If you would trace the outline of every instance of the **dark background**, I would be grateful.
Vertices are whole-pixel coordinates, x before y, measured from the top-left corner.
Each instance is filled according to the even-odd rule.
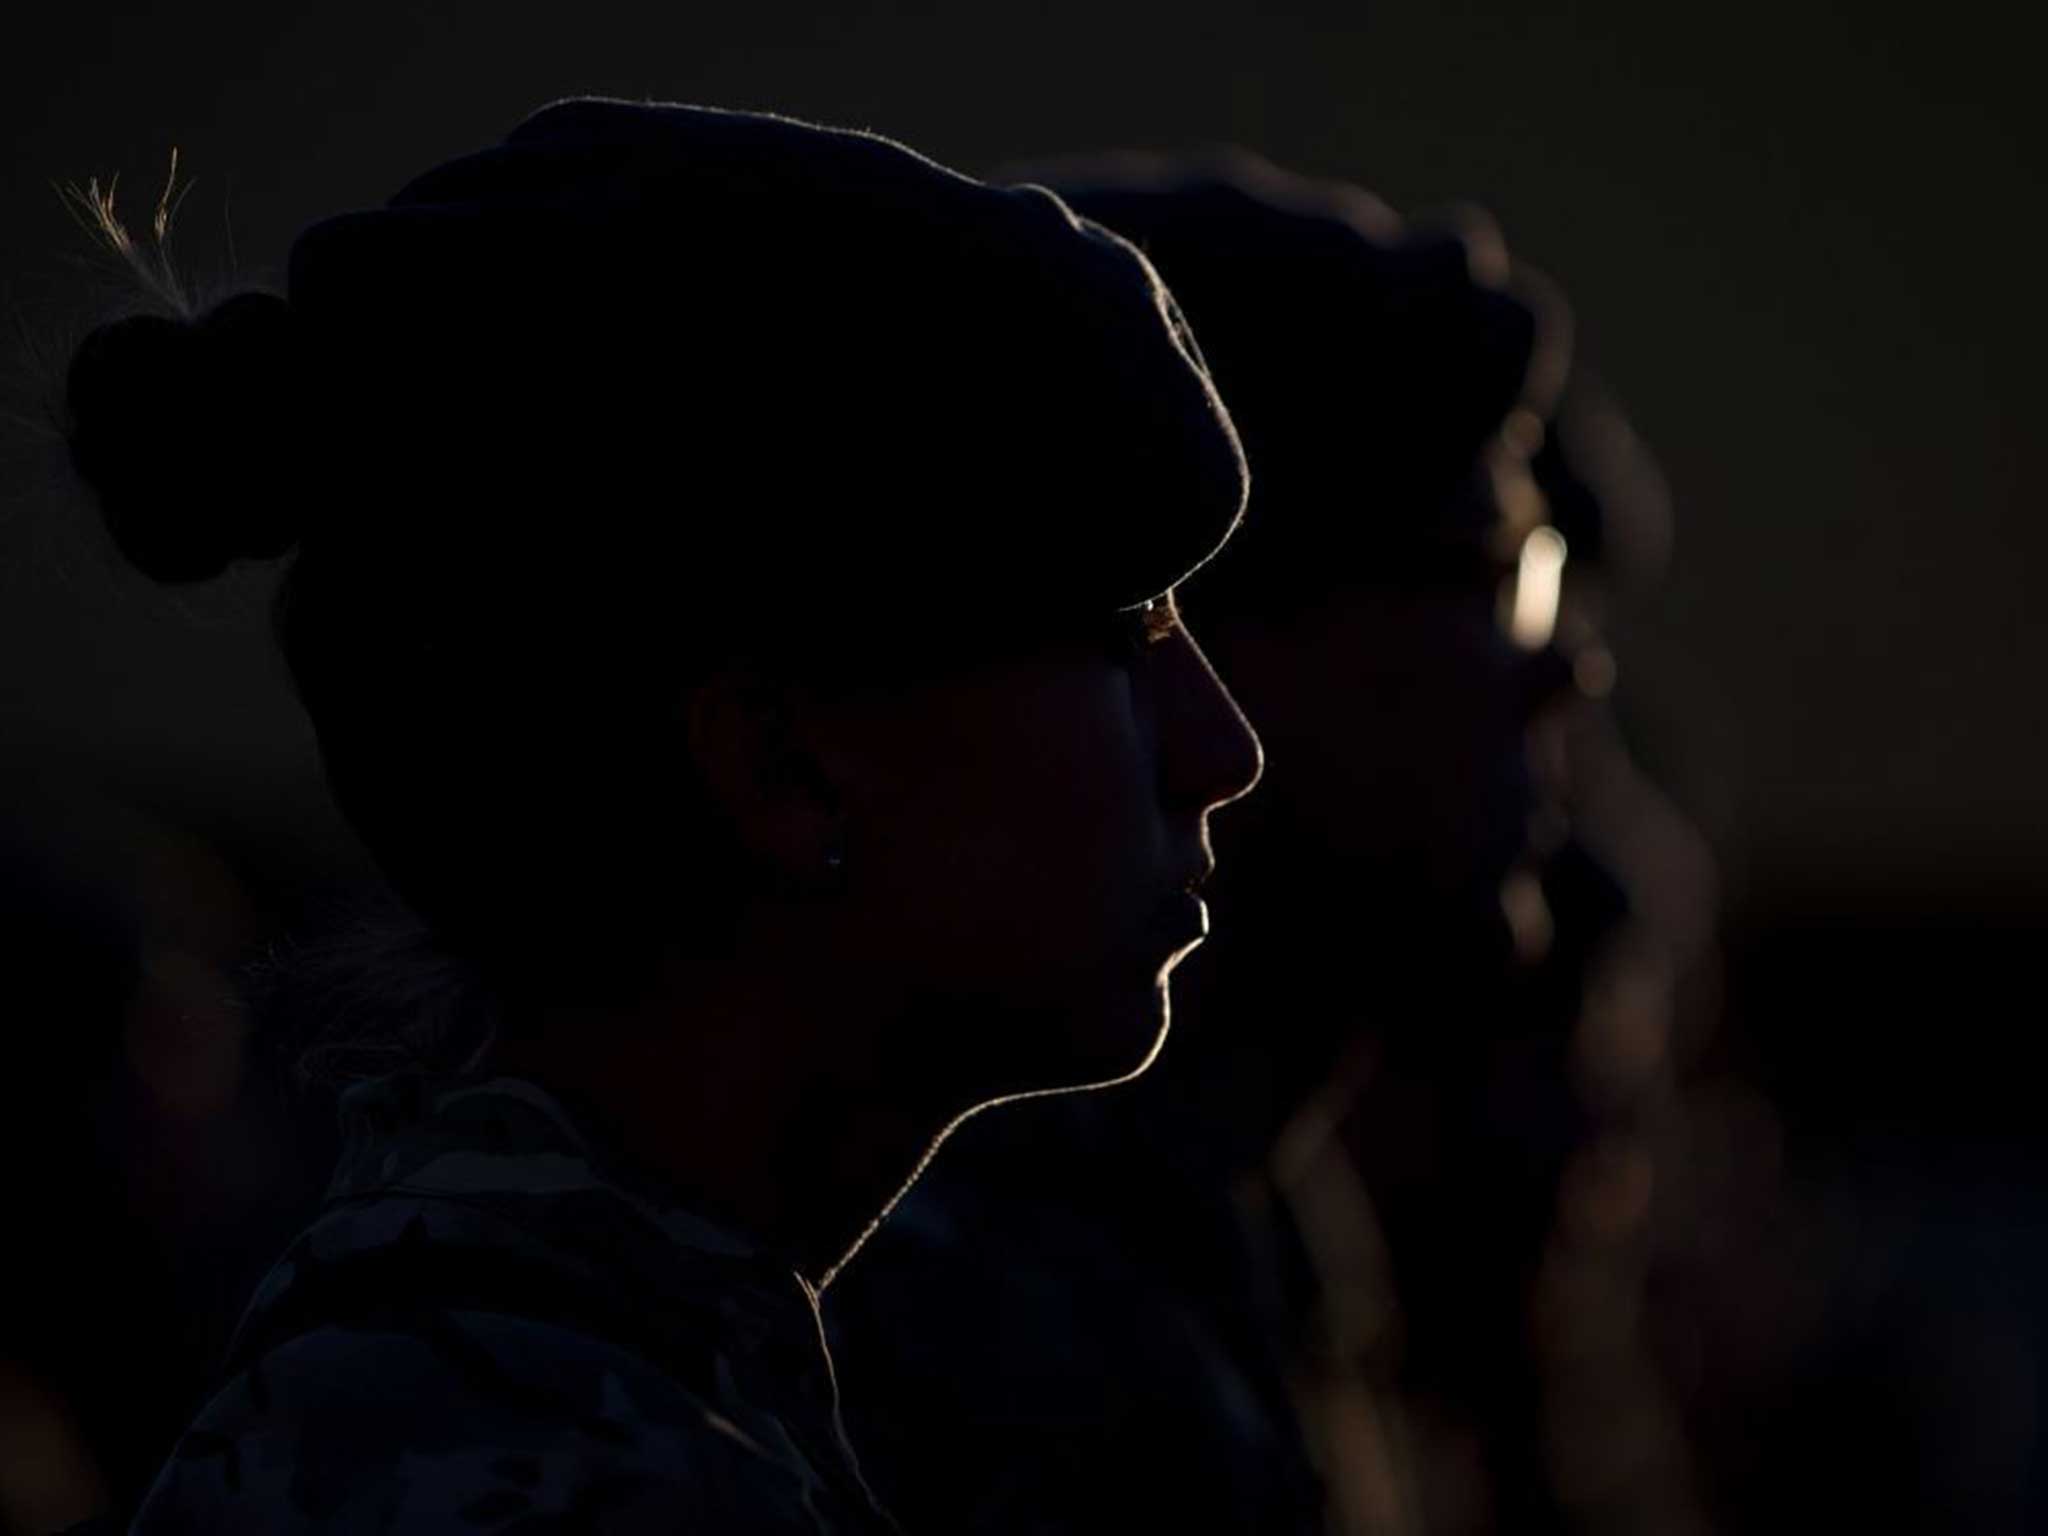
[[[181,211],[181,249],[200,273],[274,274],[294,230],[320,214],[381,199],[417,168],[487,141],[546,98],[587,90],[759,107],[886,131],[968,171],[1062,150],[1241,142],[1293,167],[1360,180],[1410,213],[1469,199],[1496,213],[1515,252],[1559,279],[1577,312],[1581,353],[1624,402],[1672,481],[1679,527],[1669,581],[1622,629],[1623,701],[1644,757],[1717,848],[1724,881],[1725,1057],[1768,1101],[1839,1284],[1799,1368],[1835,1394],[1764,1393],[1749,1471],[1789,1509],[1898,1446],[1927,1459],[1914,1415],[1997,1400],[2005,1479],[2033,1452],[2040,1330],[2020,1299],[2041,1231],[2029,1062],[2048,883],[2048,737],[2038,696],[2048,632],[2032,608],[2048,545],[2024,440],[2048,414],[2038,212],[2048,151],[2037,58],[2014,8],[1969,3],[1896,10],[1804,0],[1697,7],[1396,1],[1296,7],[1286,18],[1218,5],[579,4],[65,7],[12,21],[0,64],[0,280],[26,340],[12,401],[32,421],[47,357],[105,301],[104,274],[51,184],[122,172],[125,209],[142,223],[174,144],[195,187]],[[212,836],[257,880],[344,866],[354,857],[321,798],[308,732],[260,635],[268,577],[256,572],[172,598],[121,572],[65,496],[47,438],[10,424],[0,526],[0,768],[13,778],[100,791]],[[1838,1455],[1793,1474],[1791,1445],[1847,1399],[1863,1403]],[[1954,1505],[1946,1488],[1994,1476],[1914,1463],[1895,1475],[1899,1499]],[[1929,1344],[1905,1315],[1939,1314]]]
[[[1409,211],[1471,198],[1496,212],[1516,250],[1563,281],[1579,316],[1584,350],[1631,409],[1677,486],[1682,530],[1673,583],[1631,641],[1639,712],[1655,716],[1683,768],[1680,788],[1749,894],[1812,875],[2025,881],[2048,858],[2048,738],[2028,686],[2048,660],[2048,630],[2027,611],[2048,542],[2022,473],[2022,432],[2040,419],[2044,311],[2036,296],[2044,131],[2029,48],[2001,9],[1972,3],[1898,12],[1813,1],[1677,9],[1606,4],[1300,6],[1288,20],[1205,4],[959,7],[580,5],[49,8],[15,33],[1,72],[0,271],[28,299],[82,250],[49,185],[122,170],[134,215],[148,207],[173,144],[197,185],[182,215],[189,258],[211,269],[226,227],[248,276],[273,272],[295,228],[323,212],[380,199],[424,164],[485,142],[549,96],[591,90],[764,107],[885,130],[970,171],[1016,156],[1109,146],[1242,142],[1294,167],[1357,178]],[[60,592],[25,550],[34,509],[9,509],[5,708],[10,737],[220,753],[229,763],[273,750],[282,704],[230,663],[240,639],[196,640],[93,577]],[[185,762],[194,784],[236,777],[219,763]]]

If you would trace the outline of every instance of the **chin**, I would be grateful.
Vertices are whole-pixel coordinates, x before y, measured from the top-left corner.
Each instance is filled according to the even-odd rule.
[[[1163,984],[1135,997],[1127,994],[1119,1006],[1104,1005],[1069,1010],[1054,1031],[1040,1037],[1043,1046],[1027,1070],[1017,1073],[990,1102],[1098,1089],[1124,1083],[1141,1075],[1159,1055],[1168,1031],[1168,1004]]]
[[[1170,1005],[1165,969],[1139,996],[1126,998],[1119,1007],[1102,1009],[1095,1028],[1076,1031],[1071,1041],[1075,1055],[1070,1086],[1077,1088],[1105,1087],[1134,1079],[1149,1069],[1164,1048],[1170,1028]]]

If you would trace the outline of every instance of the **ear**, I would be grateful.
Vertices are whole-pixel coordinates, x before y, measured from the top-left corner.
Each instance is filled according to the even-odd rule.
[[[780,890],[814,890],[833,881],[828,857],[836,851],[843,832],[843,797],[829,765],[833,755],[819,737],[819,713],[807,691],[756,671],[732,667],[690,688],[684,702],[689,749],[702,786],[742,854]]]

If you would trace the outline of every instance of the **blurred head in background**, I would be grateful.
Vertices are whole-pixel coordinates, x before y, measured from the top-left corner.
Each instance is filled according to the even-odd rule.
[[[1338,1039],[1374,1008],[1373,992],[1416,933],[1466,929],[1478,947],[1506,941],[1503,884],[1528,851],[1539,802],[1526,733],[1571,677],[1555,648],[1559,597],[1569,554],[1530,472],[1567,348],[1564,308],[1541,282],[1512,272],[1496,231],[1477,215],[1438,227],[1410,227],[1360,189],[1302,179],[1240,154],[1200,166],[1123,158],[1035,168],[1077,208],[1131,238],[1172,282],[1237,421],[1253,473],[1253,501],[1240,539],[1190,587],[1186,603],[1206,626],[1220,671],[1260,720],[1269,763],[1266,791],[1224,835],[1220,904],[1265,936],[1245,985],[1317,1000],[1312,1015],[1289,1021],[1309,1074]]]

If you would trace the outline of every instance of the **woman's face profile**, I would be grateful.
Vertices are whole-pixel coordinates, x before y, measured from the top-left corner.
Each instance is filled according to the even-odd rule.
[[[1250,789],[1261,768],[1258,741],[1185,629],[1170,597],[1109,617],[1095,634],[1069,635],[1028,655],[899,693],[885,709],[880,770],[867,778],[848,833],[847,878],[864,948],[906,979],[903,1014],[919,1037],[905,1043],[924,1067],[978,1096],[1111,1081],[1143,1068],[1163,1036],[1166,974],[1206,933],[1206,911],[1194,890],[1210,869],[1207,813]]]

